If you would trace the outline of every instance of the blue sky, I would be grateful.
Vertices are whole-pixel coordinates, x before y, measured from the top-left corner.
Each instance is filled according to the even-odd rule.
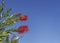
[[[23,38],[18,42],[21,43],[60,43],[60,0],[3,0],[6,2],[5,9],[6,10],[8,8],[12,8],[12,10],[10,14],[20,13],[24,13],[24,14],[28,15],[29,18],[28,21],[16,23],[18,24],[14,25],[18,27],[20,25],[28,25],[30,30],[28,33],[24,34]],[[17,36],[18,36],[18,35],[16,32]],[[0,1],[1,1],[2,0],[0,0]],[[20,23],[22,24],[19,24]]]

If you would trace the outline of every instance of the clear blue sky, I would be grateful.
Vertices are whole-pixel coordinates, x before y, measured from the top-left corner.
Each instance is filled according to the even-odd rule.
[[[25,25],[25,24],[29,26],[30,31],[28,33],[24,34],[24,38],[23,36],[22,40],[19,41],[19,43],[60,43],[60,0],[5,0],[6,4],[5,8],[6,6],[6,9],[11,7],[12,9],[11,14],[16,13],[23,13],[27,15],[28,15],[29,19],[27,22],[21,23],[20,21],[21,24],[19,25]],[[16,26],[17,26],[18,28],[19,24],[18,22]],[[16,34],[17,34],[17,33],[16,32]]]

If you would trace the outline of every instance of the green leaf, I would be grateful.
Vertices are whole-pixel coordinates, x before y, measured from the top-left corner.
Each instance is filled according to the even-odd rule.
[[[8,14],[12,9],[10,7],[7,11]]]
[[[10,13],[11,9],[10,7],[7,11],[2,13],[2,18],[9,16],[9,11]]]
[[[2,14],[2,18],[10,15],[6,12],[3,12]]]
[[[1,4],[0,7],[0,14],[3,10],[3,8]]]
[[[4,6],[5,2],[3,0],[2,2],[2,6]]]

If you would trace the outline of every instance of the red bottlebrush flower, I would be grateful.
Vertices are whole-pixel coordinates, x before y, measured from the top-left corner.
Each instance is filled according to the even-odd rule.
[[[26,21],[28,18],[28,16],[21,14],[17,14],[19,20],[24,21]]]
[[[28,26],[20,26],[18,29],[19,34],[20,33],[23,33],[28,31]]]
[[[19,20],[24,21],[26,21],[28,19],[26,15],[21,15],[19,19]]]

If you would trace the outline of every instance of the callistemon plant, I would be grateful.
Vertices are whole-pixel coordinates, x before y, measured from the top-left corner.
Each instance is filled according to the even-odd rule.
[[[22,37],[18,37],[14,35],[11,40],[10,42],[9,37],[9,35],[13,35],[10,33],[14,32],[18,32],[16,33],[22,34],[26,32],[28,32],[29,29],[27,25],[19,26],[18,28],[5,30],[5,28],[17,22],[18,21],[27,21],[28,20],[28,16],[26,15],[24,15],[21,13],[14,14],[12,15],[8,13],[11,11],[11,8],[10,8],[6,11],[5,12],[3,11],[4,9],[5,2],[2,0],[2,4],[0,6],[0,43],[17,43],[17,41]],[[6,19],[5,20],[5,18],[6,18]],[[4,19],[4,20],[3,21],[3,19]]]

